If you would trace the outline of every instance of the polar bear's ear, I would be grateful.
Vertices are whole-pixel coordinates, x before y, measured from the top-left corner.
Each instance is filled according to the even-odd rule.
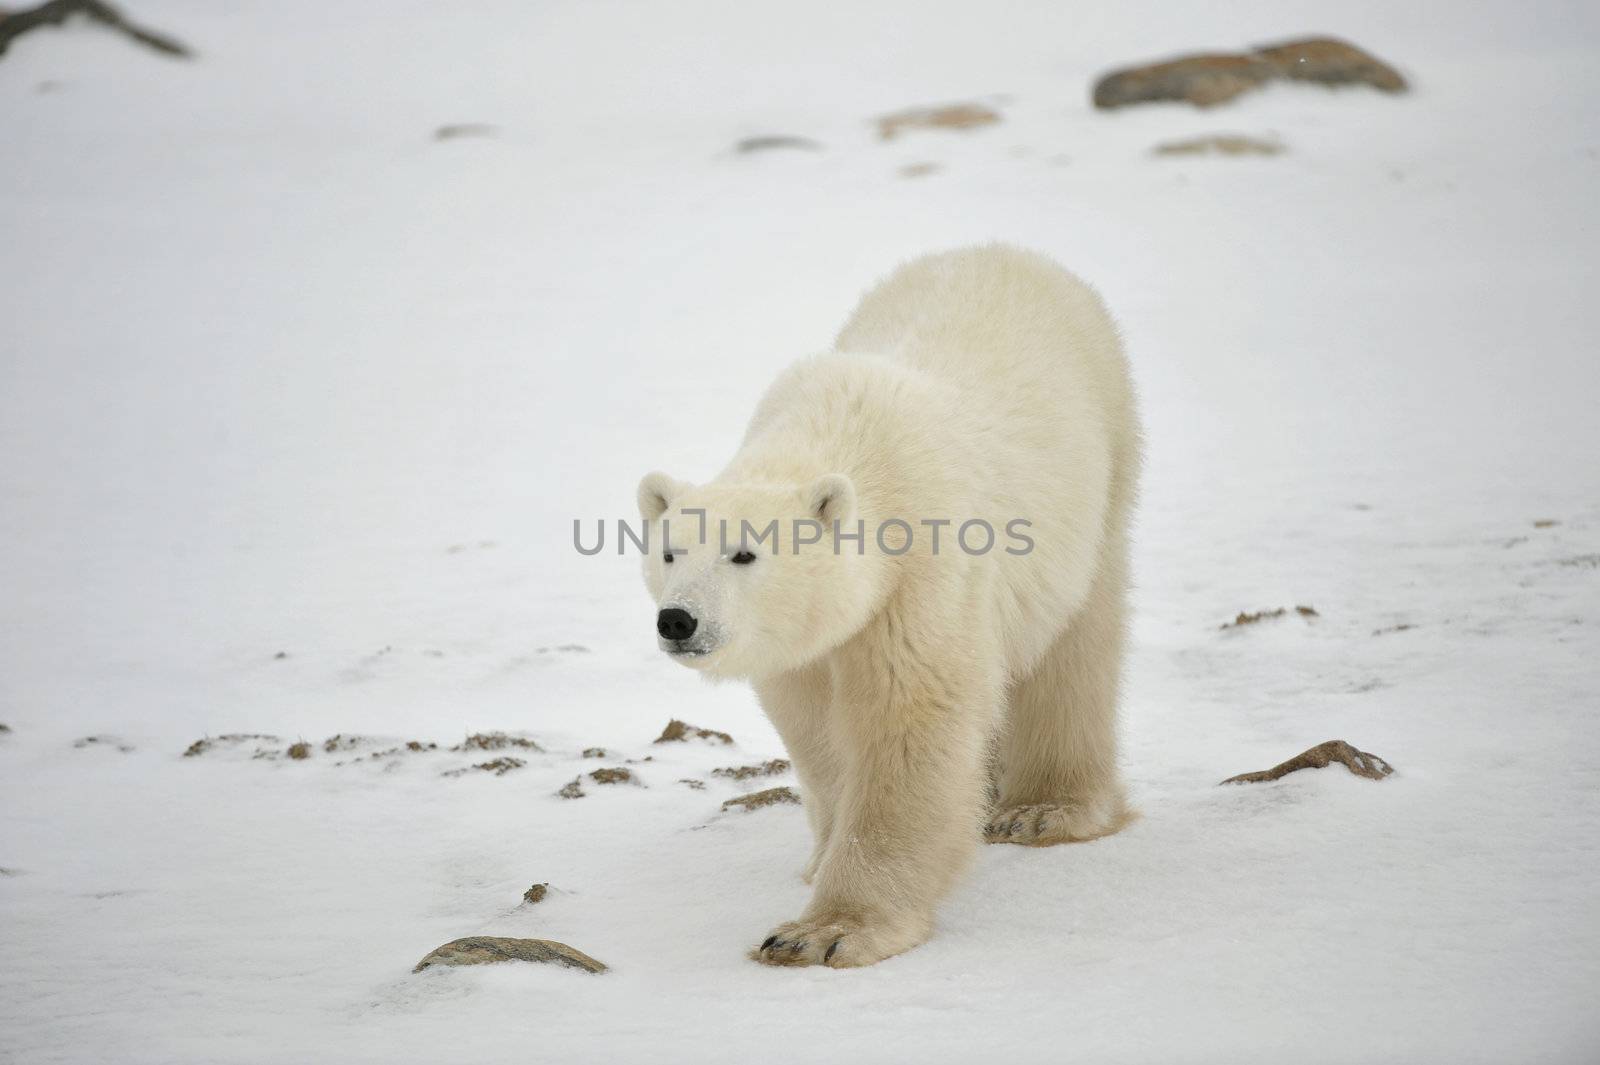
[[[856,494],[854,484],[848,476],[835,473],[819,477],[806,491],[810,516],[828,525],[835,521],[848,522],[854,518],[856,510]]]
[[[642,518],[647,521],[658,519],[666,510],[674,498],[681,494],[688,485],[675,479],[660,471],[655,471],[646,475],[641,481],[637,490],[638,507]]]

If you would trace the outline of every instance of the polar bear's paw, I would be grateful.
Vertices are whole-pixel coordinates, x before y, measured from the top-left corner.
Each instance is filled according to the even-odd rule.
[[[1060,801],[1002,807],[993,814],[985,828],[985,840],[990,843],[1007,843],[1038,847],[1091,840],[1115,833],[1133,818],[1120,801],[1106,800],[1087,803]]]
[[[820,965],[837,968],[866,966],[903,952],[925,941],[931,929],[922,922],[903,924],[870,921],[852,916],[825,914],[817,918],[785,923],[779,926],[749,956],[754,960],[772,966],[797,966]]]

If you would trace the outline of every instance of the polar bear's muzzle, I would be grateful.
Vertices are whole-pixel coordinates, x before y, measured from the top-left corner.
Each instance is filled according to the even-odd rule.
[[[673,657],[689,659],[706,656],[715,648],[708,627],[701,626],[699,620],[689,611],[680,607],[666,607],[659,611],[657,619],[657,631],[661,648]]]

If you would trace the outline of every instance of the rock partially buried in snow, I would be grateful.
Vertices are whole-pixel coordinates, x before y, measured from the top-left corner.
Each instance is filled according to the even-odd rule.
[[[526,737],[509,735],[503,732],[470,734],[461,744],[451,748],[451,751],[494,751],[517,748],[539,752],[544,750],[538,743]]]
[[[737,142],[735,149],[740,155],[764,151],[785,149],[811,151],[821,151],[822,145],[810,138],[788,135],[750,136]]]
[[[926,129],[939,129],[965,131],[1001,122],[1001,114],[983,104],[959,103],[939,106],[913,108],[880,117],[877,121],[879,135],[882,140],[893,140],[905,130]]]
[[[1223,623],[1219,629],[1226,630],[1257,624],[1263,621],[1281,618],[1287,615],[1287,608],[1280,608],[1250,612],[1240,612],[1233,621]],[[1314,607],[1307,605],[1297,605],[1294,609],[1297,615],[1305,619],[1320,618],[1320,614]]]
[[[729,799],[723,802],[722,809],[727,810],[742,808],[747,812],[767,806],[786,804],[800,804],[801,800],[797,793],[787,786],[781,786]]]
[[[1369,779],[1381,780],[1395,771],[1386,761],[1375,755],[1360,751],[1343,740],[1330,740],[1316,746],[1268,770],[1240,774],[1224,780],[1221,784],[1274,781],[1292,772],[1307,768],[1323,768],[1335,762],[1345,765],[1353,774]]]
[[[595,783],[602,785],[627,784],[643,787],[643,782],[629,769],[622,767],[608,767],[594,770],[585,775]],[[559,790],[557,794],[564,798],[580,798],[585,796],[582,786],[584,776],[580,775]]]
[[[431,952],[415,965],[414,973],[437,965],[448,966],[477,965],[517,960],[540,963],[551,963],[592,973],[605,973],[608,968],[605,964],[565,944],[551,940],[480,936],[457,939],[445,944]]]
[[[790,770],[792,764],[786,759],[773,759],[761,764],[732,767],[715,768],[711,770],[712,775],[741,781],[761,776],[771,776],[782,775]]]
[[[1156,155],[1198,155],[1211,154],[1235,156],[1240,155],[1278,155],[1285,151],[1284,145],[1278,141],[1231,134],[1216,134],[1189,139],[1162,143],[1153,148]]]
[[[692,738],[700,739],[732,746],[734,741],[728,733],[696,727],[678,719],[672,719],[659,737],[653,742],[657,744],[672,742],[684,742]]]
[[[1257,48],[1247,53],[1209,53],[1184,56],[1161,62],[1120,69],[1102,77],[1093,88],[1093,101],[1096,108],[1111,109],[1131,104],[1162,101],[1185,101],[1203,108],[1218,105],[1274,80],[1311,81],[1326,85],[1367,84],[1384,92],[1397,93],[1408,88],[1403,77],[1392,67],[1359,48],[1341,40],[1321,37],[1300,39]]]
[[[214,737],[205,737],[194,742],[183,753],[183,757],[197,757],[215,749],[225,746],[232,746],[253,741],[275,744],[279,742],[279,737],[268,734],[224,734]]]
[[[523,759],[507,756],[503,756],[492,760],[443,772],[440,776],[447,777],[458,777],[463,776],[472,771],[490,772],[497,777],[524,767],[526,763]]]

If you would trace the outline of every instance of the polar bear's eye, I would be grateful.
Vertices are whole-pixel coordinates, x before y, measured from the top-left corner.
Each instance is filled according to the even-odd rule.
[[[749,564],[755,561],[755,555],[751,552],[742,550],[731,556],[730,561],[736,564],[745,565]]]

